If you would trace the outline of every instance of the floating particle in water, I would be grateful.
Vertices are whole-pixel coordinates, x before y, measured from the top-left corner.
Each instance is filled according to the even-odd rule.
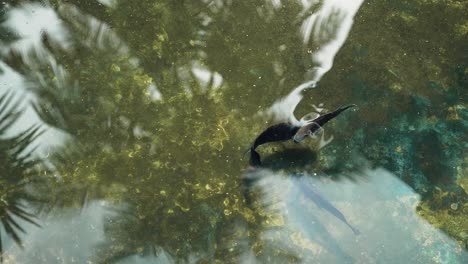
[[[114,72],[120,72],[120,70],[121,70],[119,66],[115,64],[112,64],[111,66],[111,70]]]
[[[457,210],[459,206],[458,207],[458,203],[452,203],[450,206],[451,209],[453,210]]]
[[[468,239],[468,231],[463,231],[459,233],[459,236],[463,239]]]

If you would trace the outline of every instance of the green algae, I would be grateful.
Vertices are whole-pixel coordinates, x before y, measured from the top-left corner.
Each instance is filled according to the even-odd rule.
[[[443,206],[434,207],[433,201],[425,201],[419,204],[417,209],[418,214],[434,226],[443,230],[449,235],[457,240],[461,247],[467,249],[468,247],[468,238],[466,234],[467,232],[468,221],[466,215],[468,212],[468,203],[466,199],[456,201],[448,206],[447,205]],[[437,201],[443,200],[448,194],[444,193],[436,192],[435,199]]]
[[[72,138],[50,156],[56,172],[45,176],[48,183],[42,193],[50,208],[82,207],[89,201],[105,200],[128,206],[106,225],[106,240],[101,246],[97,259],[104,263],[125,256],[150,252],[158,246],[183,261],[191,254],[215,253],[205,258],[220,262],[237,260],[238,247],[225,245],[249,237],[254,255],[299,262],[300,258],[283,249],[271,248],[261,237],[265,230],[282,226],[284,222],[280,215],[247,206],[239,179],[248,162],[240,157],[258,133],[272,124],[255,115],[301,82],[308,63],[304,61],[302,39],[288,25],[298,20],[299,6],[292,4],[275,11],[274,7],[239,1],[220,10],[209,4],[178,1],[118,1],[115,7],[91,7],[83,3],[72,4],[53,1],[53,6],[71,33],[72,49],[64,50],[50,42],[48,48],[59,65],[68,71],[63,81],[46,62],[36,59],[33,68],[13,56],[4,59],[36,86],[31,89],[40,99],[36,109],[44,122],[69,134]],[[358,103],[360,110],[327,126],[338,140],[317,154],[295,152],[308,158],[296,170],[323,171],[331,174],[356,171],[360,164],[353,164],[351,146],[377,165],[390,169],[424,197],[417,211],[434,226],[443,230],[466,246],[466,151],[456,143],[463,141],[466,117],[462,93],[466,76],[466,57],[460,56],[466,43],[466,4],[456,1],[418,1],[399,4],[389,1],[370,1],[360,10],[348,41],[340,52],[334,67],[322,80],[319,91],[308,93],[296,112],[308,112],[312,103],[323,102],[330,107],[350,102]],[[213,87],[213,79],[205,86],[190,72],[194,60],[224,77],[219,89]],[[291,165],[284,156],[273,156],[287,149],[276,145],[262,148],[262,153],[271,163]],[[290,234],[290,240],[305,251],[318,252],[319,247],[299,234]],[[104,37],[103,43],[97,43],[98,35],[87,21],[96,17]],[[162,100],[152,100],[148,91],[149,85],[155,85],[162,95]],[[249,231],[229,233],[240,221],[252,227]],[[209,15],[214,22],[206,24],[201,14]],[[321,43],[314,43],[307,49],[312,50]],[[314,12],[320,5],[314,5],[308,12]],[[129,52],[123,52],[121,46],[128,46]],[[286,163],[276,163],[278,157]]]

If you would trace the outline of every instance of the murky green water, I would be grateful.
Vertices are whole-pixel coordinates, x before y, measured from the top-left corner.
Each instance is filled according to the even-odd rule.
[[[1,3],[0,53],[0,238],[3,263],[378,263],[467,263],[468,234],[467,105],[468,77],[468,3],[464,1],[338,1],[297,1],[265,0],[249,1],[118,0],[112,1],[13,1]],[[248,169],[248,155],[242,156],[258,134],[271,125],[323,108],[329,111],[351,102],[358,105],[324,126],[324,135],[298,144],[290,142],[268,144],[257,148],[264,164],[254,171]],[[333,140],[324,147],[319,145],[333,136]]]

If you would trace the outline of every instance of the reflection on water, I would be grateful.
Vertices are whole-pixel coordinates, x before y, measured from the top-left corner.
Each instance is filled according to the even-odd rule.
[[[419,217],[414,210],[420,198],[414,191],[390,173],[381,169],[364,171],[355,181],[346,180],[337,182],[306,174],[291,174],[268,172],[263,171],[255,185],[261,193],[259,198],[261,207],[275,214],[282,222],[279,229],[270,227],[265,237],[271,236],[281,239],[282,243],[296,245],[295,252],[304,263],[374,263],[379,261],[394,262],[430,263],[434,262],[447,263],[461,261],[463,257],[461,248],[452,240]],[[336,208],[361,232],[356,236],[345,223],[325,205],[321,199]],[[274,238],[270,243],[277,243]]]
[[[2,3],[0,17],[1,74],[0,99],[0,249],[4,263],[35,263],[108,262],[135,263],[211,262],[395,263],[464,263],[467,258],[467,208],[466,138],[466,55],[461,56],[466,41],[465,4],[454,0],[444,5],[422,1],[410,3],[346,1],[210,1],[142,1],[47,1]],[[352,103],[358,104],[358,110],[327,125],[327,133],[334,134],[334,141],[322,149],[309,140],[294,146],[287,143],[262,146],[263,168],[249,172],[242,154],[257,134],[278,121],[300,122],[295,118],[317,110]],[[439,27],[444,30],[442,36],[431,34]]]

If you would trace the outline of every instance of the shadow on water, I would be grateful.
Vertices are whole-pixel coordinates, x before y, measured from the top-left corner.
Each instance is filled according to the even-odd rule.
[[[366,170],[372,167],[369,161],[365,159],[362,155],[356,152],[350,153],[343,153],[347,159],[343,161],[333,163],[327,166],[323,166],[323,163],[326,162],[324,155],[319,152],[328,149],[318,150],[313,145],[305,144],[301,146],[288,146],[280,145],[276,147],[270,147],[265,150],[259,150],[259,152],[266,152],[265,156],[262,161],[262,168],[268,169],[272,171],[282,171],[292,175],[308,175],[311,177],[326,178],[330,180],[341,180],[345,179],[353,181],[365,180],[366,176]],[[339,155],[340,153],[334,154]]]
[[[303,147],[301,148],[287,148],[281,149],[269,155],[265,156],[262,163],[262,168],[267,168],[274,171],[281,170],[287,168],[287,170],[291,172],[295,170],[300,171],[312,171],[314,163],[317,162],[317,152],[310,149],[311,148]]]

